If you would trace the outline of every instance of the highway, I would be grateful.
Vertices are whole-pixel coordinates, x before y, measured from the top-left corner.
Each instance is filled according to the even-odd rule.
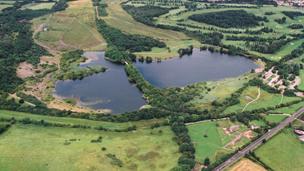
[[[296,119],[302,114],[304,113],[304,107],[299,110],[291,115],[291,116],[287,118],[278,125],[270,130],[259,138],[251,143],[243,149],[238,152],[232,156],[224,162],[220,164],[220,165],[213,169],[213,171],[222,171],[230,166],[235,163],[247,154],[252,151],[259,147],[261,145],[262,145],[264,140],[268,140],[269,139],[275,135],[291,123]]]

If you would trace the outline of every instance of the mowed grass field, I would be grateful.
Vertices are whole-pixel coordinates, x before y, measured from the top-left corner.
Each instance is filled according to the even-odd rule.
[[[234,6],[234,8],[229,7],[225,8],[224,7],[217,9],[203,9],[192,11],[187,11],[182,7],[178,9],[174,9],[168,14],[161,16],[157,19],[157,23],[160,24],[173,25],[179,27],[186,27],[184,26],[180,26],[180,24],[188,25],[187,30],[206,32],[213,32],[205,28],[213,28],[213,29],[224,33],[225,37],[233,35],[238,36],[257,36],[265,38],[275,37],[279,37],[283,35],[294,34],[300,34],[302,29],[292,29],[288,28],[289,25],[295,23],[299,24],[303,24],[304,16],[293,19],[287,17],[281,12],[286,11],[300,11],[299,9],[287,7],[274,7],[270,5],[265,5],[259,8],[237,8],[238,4],[228,4]],[[268,18],[269,22],[265,22],[263,26],[260,26],[249,28],[249,30],[258,30],[265,26],[271,28],[275,30],[275,32],[269,33],[264,33],[260,35],[252,35],[245,33],[246,29],[238,28],[223,28],[211,25],[205,23],[201,23],[188,19],[188,17],[194,14],[199,14],[213,12],[225,11],[226,10],[244,10],[247,12],[255,15],[264,17],[265,16]],[[265,54],[250,50],[244,41],[232,41],[223,39],[223,43],[227,45],[234,45],[249,51],[251,54],[266,58],[275,61],[279,61],[283,57],[288,54],[304,42],[303,39],[293,41],[288,43],[273,54]],[[286,23],[282,24],[279,24],[274,20],[283,17],[287,18]],[[225,31],[233,31],[241,31],[244,33],[237,34],[225,33]],[[273,15],[265,15],[266,12],[273,12]],[[204,3],[200,6],[204,8]],[[245,6],[250,6],[249,4]]]
[[[304,91],[304,70],[301,70],[300,73],[301,84],[298,86],[298,89]]]
[[[102,50],[106,48],[106,43],[99,32],[97,30],[95,22],[95,13],[93,5],[91,0],[80,0],[76,1],[69,1],[68,4],[69,6],[66,10],[41,17],[37,18],[33,20],[33,29],[36,34],[34,38],[44,45],[50,48],[55,50],[62,51],[74,49],[95,50]],[[47,30],[43,30],[45,27]]]
[[[171,139],[175,136],[169,127],[162,127],[155,129],[149,128],[153,124],[163,122],[163,119],[157,119],[142,121],[119,123],[87,120],[83,119],[55,117],[3,110],[0,110],[0,118],[8,119],[13,117],[18,121],[27,118],[36,121],[44,120],[44,122],[62,124],[66,124],[86,126],[97,127],[101,126],[112,130],[117,129],[124,129],[135,125],[137,130],[130,132],[101,131],[93,129],[69,128],[63,127],[39,126],[28,124],[26,125],[18,123],[13,125],[8,131],[0,135],[0,161],[1,171],[22,170],[26,171],[39,170],[119,170],[127,171],[142,170],[169,170],[177,164],[177,160],[179,156],[178,145]],[[101,142],[92,143],[91,140],[96,140],[102,136]],[[108,157],[109,153],[115,155],[117,159]],[[122,167],[115,165],[122,162]]]
[[[264,145],[259,148],[255,151],[256,155],[266,164],[272,168],[273,170],[290,171],[302,171],[304,167],[304,161],[303,163],[304,153],[304,144],[300,142],[295,134],[294,134],[292,129],[285,129],[285,130],[271,139]]]
[[[156,58],[166,58],[178,56],[177,49],[189,47],[187,46],[191,45],[198,46],[200,43],[191,39],[183,33],[170,30],[151,27],[136,21],[121,7],[121,3],[125,1],[122,0],[105,0],[108,6],[106,9],[109,15],[101,18],[106,21],[107,24],[129,34],[138,34],[148,36],[157,39],[166,43],[170,50],[163,48],[153,48],[151,52],[146,52],[136,53],[136,55],[141,56],[150,56]]]
[[[41,2],[39,3],[33,3],[22,6],[21,10],[22,8],[22,10],[25,9],[35,10],[46,9],[51,9],[55,3],[56,2],[44,2],[46,3]]]
[[[281,104],[287,103],[293,101],[301,99],[297,97],[291,97],[283,96],[280,94],[272,94],[260,89],[260,96],[258,96],[259,94],[259,89],[260,88],[251,86],[249,87],[243,91],[240,97],[240,103],[229,107],[223,112],[225,113],[240,112],[244,110],[245,111],[249,111],[262,108],[272,107]]]
[[[227,171],[266,171],[266,169],[259,165],[248,159],[244,158],[245,159],[242,159],[232,166],[231,168],[227,169]]]
[[[195,151],[196,160],[202,162],[208,157],[212,163],[224,155],[234,151],[238,147],[240,147],[250,141],[242,136],[240,141],[235,144],[235,146],[224,146],[226,145],[242,132],[246,131],[247,127],[239,123],[233,123],[228,120],[223,120],[219,121],[209,121],[203,122],[187,125],[188,131],[189,129],[189,134],[195,147],[196,153]],[[231,134],[226,134],[223,128],[228,128],[233,125],[240,125],[240,129],[235,132]]]

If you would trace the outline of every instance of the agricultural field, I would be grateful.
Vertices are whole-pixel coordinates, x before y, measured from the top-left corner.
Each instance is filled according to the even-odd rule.
[[[253,87],[251,86],[244,90],[241,95],[239,99],[240,99],[240,103],[229,107],[224,111],[224,113],[228,113],[245,111],[249,111],[257,109],[262,108],[272,107],[277,105],[286,103],[298,100],[301,98],[294,97],[290,97],[284,96],[280,94],[272,94],[265,91],[264,90],[257,87]]]
[[[283,170],[298,171],[302,170],[304,166],[302,161],[304,153],[304,144],[300,142],[297,137],[293,132],[293,131],[294,130],[289,128],[284,130],[280,133],[267,142],[267,143],[259,148],[255,151],[256,156],[259,157],[262,162],[266,164],[274,170]]]
[[[131,34],[137,34],[146,36],[154,38],[161,41],[165,42],[168,48],[154,48],[149,52],[142,52],[134,53],[138,56],[149,56],[155,58],[169,58],[178,56],[177,51],[181,48],[186,48],[191,45],[197,46],[197,48],[199,44],[197,41],[193,40],[184,34],[183,33],[170,30],[151,27],[136,21],[121,7],[122,0],[106,0],[108,7],[106,8],[108,16],[101,17],[106,23],[115,28],[117,28],[124,32]]]
[[[66,10],[52,14],[40,17],[33,20],[33,24],[34,36],[37,41],[44,46],[50,49],[58,51],[62,51],[74,49],[93,50],[102,50],[106,48],[106,43],[102,37],[98,32],[96,28],[95,19],[95,12],[91,0],[81,0],[77,1],[70,1]]]
[[[242,159],[234,165],[230,168],[229,167],[228,171],[245,171],[243,170],[250,171],[266,171],[266,169],[265,169],[261,166],[248,159]]]
[[[234,123],[228,120],[221,120],[217,121],[209,121],[198,123],[190,124],[186,126],[189,130],[189,134],[196,149],[195,157],[197,161],[203,162],[205,158],[209,158],[213,162],[219,159],[225,155],[230,153],[250,141],[250,139],[254,137],[254,133],[245,126],[240,123]]]
[[[1,170],[22,170],[26,171],[37,170],[127,170],[133,171],[136,170],[169,170],[177,163],[178,155],[178,146],[172,140],[173,135],[168,127],[163,127],[152,130],[150,129],[142,130],[126,133],[120,133],[68,128],[46,127],[27,125],[23,125],[15,124],[6,132],[0,136],[1,159],[0,160]]]
[[[269,114],[265,116],[265,120],[271,123],[277,123],[275,124],[279,123],[288,117],[290,115],[278,114]]]

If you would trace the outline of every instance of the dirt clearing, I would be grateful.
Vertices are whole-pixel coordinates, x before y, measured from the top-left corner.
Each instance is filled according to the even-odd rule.
[[[237,163],[230,169],[228,170],[231,171],[266,171],[266,169],[265,169],[261,166],[255,163],[248,159],[243,159]]]

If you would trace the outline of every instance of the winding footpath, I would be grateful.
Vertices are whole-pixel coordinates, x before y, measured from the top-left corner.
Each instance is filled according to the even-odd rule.
[[[304,113],[304,107],[295,112],[291,116],[287,118],[274,128],[269,130],[269,131],[256,140],[254,141],[243,149],[239,151],[220,165],[213,169],[213,171],[222,171],[230,166],[235,163],[247,154],[252,151],[259,147],[261,145],[262,145],[264,140],[268,140],[278,133],[287,126],[295,120],[302,114]]]
[[[258,93],[257,97],[245,105],[242,111],[243,113],[247,107],[252,103],[253,103],[259,99],[261,94],[260,87],[258,89]]]

